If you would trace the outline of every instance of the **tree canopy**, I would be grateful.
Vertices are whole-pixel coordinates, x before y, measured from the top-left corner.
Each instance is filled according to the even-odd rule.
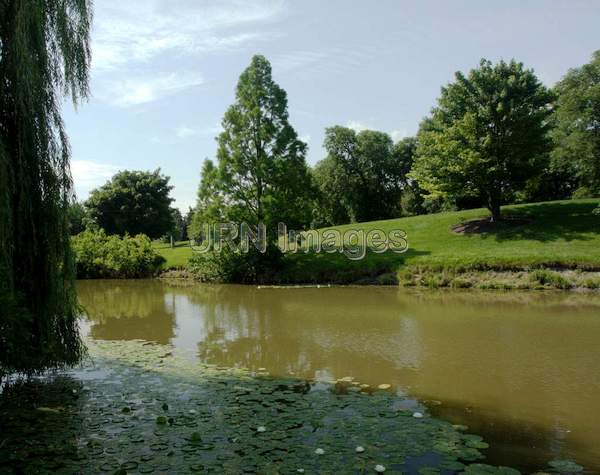
[[[217,166],[210,161],[205,162],[198,194],[198,207],[199,219],[203,221],[222,218],[239,223],[244,222],[253,225],[263,222],[269,231],[276,231],[276,223],[281,220],[291,226],[304,226],[310,223],[310,208],[306,204],[306,200],[310,199],[311,179],[305,160],[306,144],[300,140],[288,119],[287,96],[284,90],[273,81],[270,63],[262,56],[253,56],[250,66],[240,75],[236,90],[236,101],[226,112],[222,121],[223,131],[218,137]]]
[[[490,210],[493,220],[500,219],[500,206],[507,201],[533,177],[541,172],[550,150],[549,136],[552,95],[540,82],[532,70],[525,69],[522,63],[514,61],[494,63],[483,59],[479,67],[470,71],[466,76],[458,71],[454,82],[442,88],[438,104],[432,111],[431,116],[424,120],[419,129],[417,155],[411,176],[431,195],[475,196]]]
[[[0,4],[0,308],[0,374],[12,371],[33,372],[58,365],[78,362],[83,350],[77,327],[77,308],[74,285],[74,264],[70,244],[68,209],[73,197],[69,166],[70,148],[61,116],[62,96],[70,96],[75,105],[87,96],[90,58],[89,36],[92,13],[90,0],[63,0],[59,2],[26,0],[3,0]]]
[[[400,214],[400,199],[403,188],[406,184],[407,165],[400,155],[396,154],[393,142],[389,135],[383,132],[367,130],[358,133],[347,127],[335,126],[326,129],[324,145],[328,156],[315,167],[315,179],[320,189],[323,206],[329,210],[324,213],[327,224],[338,224],[345,221],[366,221],[396,217]]]
[[[151,238],[159,238],[171,232],[174,226],[170,194],[173,187],[169,185],[170,178],[161,174],[159,169],[152,171],[120,171],[111,180],[101,187],[92,191],[85,205],[90,220],[109,234],[128,235],[144,234]]]
[[[571,69],[555,87],[557,96],[555,117],[557,126],[553,135],[556,146],[552,154],[552,169],[560,171],[566,171],[567,175],[576,177],[581,194],[600,195],[600,49],[593,54],[592,61],[578,68]]]

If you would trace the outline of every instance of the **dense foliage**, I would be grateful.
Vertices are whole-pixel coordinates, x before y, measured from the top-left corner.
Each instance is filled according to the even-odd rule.
[[[74,265],[70,246],[68,208],[73,195],[69,165],[70,153],[68,140],[61,116],[62,96],[70,96],[75,104],[87,96],[90,58],[89,36],[92,12],[90,0],[39,1],[35,0],[1,0],[0,5],[0,309],[0,374],[12,371],[31,373],[62,364],[73,364],[79,360],[83,351],[77,328],[77,308],[74,285]]]
[[[219,172],[212,161],[207,159],[203,164],[201,174],[201,180],[198,191],[196,207],[192,216],[188,231],[189,238],[198,240],[202,239],[202,230],[204,224],[217,223],[225,219],[224,212],[225,204],[219,176]]]
[[[236,101],[226,112],[222,122],[223,131],[218,138],[217,165],[207,160],[203,167],[202,179],[198,193],[198,206],[192,229],[192,236],[201,237],[203,224],[212,224],[219,221],[228,221],[247,224],[254,228],[260,223],[266,226],[268,239],[272,253],[280,252],[273,246],[276,238],[277,224],[280,220],[291,227],[308,227],[311,217],[311,207],[306,205],[312,200],[312,180],[305,160],[306,144],[300,140],[288,120],[287,99],[285,91],[272,80],[270,63],[262,56],[254,56],[250,65],[241,75],[236,90]],[[248,269],[241,278],[239,270],[232,274],[223,269],[226,280],[252,280],[256,266],[265,269],[278,258],[261,254],[237,254],[232,250],[231,260],[228,256],[226,262],[236,262],[235,267]],[[203,263],[229,266],[222,258],[202,256],[197,263],[198,275],[208,275],[212,273],[198,270]],[[248,263],[241,263],[240,260],[248,259]],[[264,265],[254,261],[263,261]]]
[[[109,234],[129,235],[145,234],[151,238],[159,238],[173,230],[174,225],[171,204],[173,200],[169,195],[172,188],[169,184],[169,177],[163,176],[159,169],[152,172],[146,171],[122,171],[116,174],[111,180],[101,187],[92,191],[85,205],[91,222],[103,229]]]
[[[154,249],[149,238],[142,234],[132,237],[128,236],[108,235],[102,230],[95,231],[87,230],[73,238],[73,247],[76,255],[77,273],[78,278],[86,279],[93,278],[133,278],[150,277],[158,272],[164,260]]]
[[[76,235],[82,232],[86,229],[87,225],[87,216],[86,211],[83,205],[79,201],[75,201],[68,207],[68,214],[70,234],[72,235]]]
[[[328,155],[324,162],[316,167],[314,175],[327,211],[323,219],[331,224],[352,221],[367,221],[395,217],[399,215],[402,188],[406,183],[406,175],[411,168],[406,169],[402,160],[394,154],[394,145],[389,135],[383,132],[367,130],[358,133],[349,128],[337,126],[326,129],[324,145]]]
[[[411,175],[430,195],[471,196],[476,197],[491,211],[493,221],[500,219],[500,206],[511,200],[515,192],[525,187],[528,181],[542,171],[550,149],[549,133],[552,95],[539,81],[533,71],[525,69],[521,63],[501,61],[495,65],[483,59],[478,68],[470,71],[466,76],[459,72],[454,82],[443,88],[437,106],[422,124],[418,136],[417,157]]]
[[[260,222],[265,224],[269,230],[275,230],[277,221],[284,221],[290,226],[307,226],[310,222],[310,211],[306,205],[306,200],[310,199],[311,179],[305,160],[306,144],[300,140],[288,120],[287,99],[285,91],[272,80],[270,63],[262,56],[254,56],[250,65],[241,75],[236,90],[236,101],[226,112],[222,122],[223,132],[218,136],[217,166],[208,161],[204,166],[202,182],[199,191],[198,213],[207,220],[218,218],[255,225]]]
[[[600,196],[600,50],[594,53],[591,62],[580,67],[570,70],[555,88],[557,96],[555,120],[557,125],[554,136],[556,146],[552,155],[552,171],[557,174],[573,188],[579,190],[578,195]]]
[[[224,283],[231,282],[248,284],[253,283],[270,283],[276,280],[276,275],[283,265],[283,256],[280,250],[274,245],[270,245],[263,254],[251,246],[247,253],[225,247],[219,252],[195,253],[189,260],[188,268],[197,280],[204,282],[219,282]]]

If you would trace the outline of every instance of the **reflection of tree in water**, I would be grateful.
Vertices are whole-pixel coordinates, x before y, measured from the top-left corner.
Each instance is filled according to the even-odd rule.
[[[174,307],[170,305],[163,284],[157,281],[111,281],[78,281],[78,295],[88,320],[92,323],[90,334],[94,339],[120,340],[140,339],[157,342],[163,344],[169,343],[174,334],[175,318]]]
[[[416,328],[400,323],[389,310],[398,304],[397,295],[391,292],[350,293],[343,289],[260,289],[244,287],[197,287],[186,289],[186,294],[192,303],[199,306],[203,325],[202,340],[198,342],[198,354],[202,360],[226,366],[239,365],[251,368],[264,367],[276,374],[314,375],[324,369],[337,377],[358,373],[369,374],[371,367],[379,367],[378,372],[390,373],[398,367],[398,357],[402,359],[405,366],[414,367],[419,356]],[[408,330],[409,338],[402,337]]]
[[[247,286],[178,286],[149,281],[131,282],[81,282],[79,293],[93,323],[92,335],[98,338],[140,338],[193,346],[203,361],[226,366],[266,367],[272,374],[335,378],[351,375],[366,383],[397,383],[419,398],[444,401],[438,409],[448,419],[474,426],[511,454],[517,449],[504,445],[506,434],[520,431],[513,439],[526,443],[533,431],[541,435],[536,445],[551,453],[556,442],[562,448],[564,443],[551,429],[573,428],[567,446],[581,445],[583,452],[600,434],[588,410],[596,405],[600,387],[589,378],[596,368],[600,353],[597,343],[600,327],[597,317],[597,301],[588,296],[584,304],[578,296],[563,294],[525,294],[393,291],[375,288],[287,289],[259,289]],[[492,427],[504,427],[496,434]],[[494,452],[501,457],[503,449]]]

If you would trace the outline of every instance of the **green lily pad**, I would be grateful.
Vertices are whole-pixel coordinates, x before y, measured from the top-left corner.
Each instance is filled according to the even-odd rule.
[[[582,472],[584,469],[583,467],[573,461],[569,460],[555,460],[548,463],[548,464],[555,472],[563,474],[573,474]]]

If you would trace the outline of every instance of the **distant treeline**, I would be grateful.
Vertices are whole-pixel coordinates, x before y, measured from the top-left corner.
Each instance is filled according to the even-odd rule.
[[[286,93],[272,80],[270,63],[262,56],[254,57],[249,68],[240,76],[235,103],[225,112],[215,161],[206,160],[202,168],[197,205],[184,216],[171,206],[169,178],[155,172],[123,171],[93,193],[83,205],[75,204],[72,209],[72,230],[74,234],[91,225],[104,229],[108,234],[146,234],[152,238],[199,239],[203,222],[233,221],[266,222],[284,221],[299,228],[318,227],[485,206],[490,210],[493,219],[499,219],[502,204],[598,196],[600,192],[600,51],[596,51],[590,63],[569,71],[552,89],[545,87],[532,71],[516,61],[492,63],[483,59],[478,67],[465,74],[457,72],[454,81],[443,87],[436,105],[420,125],[417,135],[394,142],[388,133],[370,130],[357,131],[337,125],[326,129],[324,147],[328,155],[311,168],[305,162],[307,148],[288,121]]]
[[[420,124],[416,137],[407,137],[395,143],[388,133],[371,130],[356,131],[339,125],[326,128],[324,146],[327,156],[311,168],[306,163],[307,146],[289,123],[286,92],[272,80],[271,64],[262,56],[255,56],[238,81],[235,103],[225,111],[215,160],[204,160],[196,207],[183,216],[171,206],[169,178],[155,172],[123,171],[95,191],[83,205],[76,204],[70,209],[73,234],[90,227],[122,236],[144,234],[152,239],[204,239],[204,224],[220,222],[264,223],[271,232],[268,256],[206,255],[192,263],[200,275],[211,281],[216,274],[223,281],[245,269],[241,280],[262,274],[265,261],[270,269],[282,263],[273,245],[278,222],[285,222],[290,228],[303,229],[484,206],[489,209],[492,222],[500,220],[503,204],[600,196],[600,54],[598,50],[590,63],[569,71],[552,89],[543,85],[532,70],[514,60],[495,63],[485,60],[468,73],[457,72],[454,80],[442,88],[436,105]]]

